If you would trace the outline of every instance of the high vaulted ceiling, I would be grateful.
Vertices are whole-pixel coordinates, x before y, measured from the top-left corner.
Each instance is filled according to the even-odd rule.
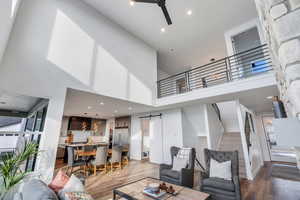
[[[122,26],[122,27],[158,50],[158,64],[161,69],[170,74],[177,73],[193,67],[208,63],[211,58],[218,59],[227,56],[224,37],[224,32],[230,29],[257,17],[254,0],[167,0],[167,6],[171,17],[173,21],[173,25],[167,26],[165,19],[160,8],[154,4],[135,3],[134,6],[130,6],[129,0],[83,0],[95,8],[108,18]],[[187,10],[192,10],[192,15],[187,15]],[[161,27],[165,27],[165,33],[161,32]]]

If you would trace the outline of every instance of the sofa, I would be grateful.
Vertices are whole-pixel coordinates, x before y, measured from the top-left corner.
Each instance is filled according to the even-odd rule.
[[[51,189],[42,181],[38,179],[31,179],[33,180],[23,181],[16,185],[8,191],[2,200],[59,200],[59,199],[56,193]]]
[[[24,179],[9,190],[0,200],[67,200],[71,199],[67,197],[63,194],[58,192],[56,192],[52,189],[45,183],[41,180],[36,177],[32,176]],[[77,198],[75,199],[93,200],[92,197],[85,192],[81,192],[86,197],[82,198]]]

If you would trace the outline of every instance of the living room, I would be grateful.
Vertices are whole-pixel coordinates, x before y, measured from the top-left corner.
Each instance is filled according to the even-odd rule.
[[[71,198],[106,200],[121,197],[127,199],[147,199],[146,193],[161,194],[163,199],[295,199],[299,193],[299,174],[298,137],[300,105],[299,88],[299,4],[298,0],[270,1],[262,0],[230,1],[222,2],[215,0],[200,2],[196,0],[184,1],[157,0],[107,1],[85,0],[8,0],[0,3],[0,21],[3,27],[0,31],[0,112],[5,121],[0,134],[1,144],[5,148],[1,154],[2,197],[6,199],[24,199],[63,198],[69,194]],[[6,120],[12,116],[22,118],[17,130],[8,129],[13,119]],[[42,101],[40,109],[32,111],[37,99]],[[15,100],[19,98],[33,100],[30,104]],[[235,124],[235,129],[228,128],[230,124]],[[13,142],[2,142],[9,138]]]

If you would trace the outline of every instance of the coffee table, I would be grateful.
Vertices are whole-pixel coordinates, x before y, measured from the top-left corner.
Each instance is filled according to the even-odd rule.
[[[143,193],[144,188],[150,184],[151,183],[164,183],[158,179],[148,177],[122,186],[114,189],[113,192],[113,199],[116,200],[118,196],[130,200],[151,200],[156,199],[145,195]],[[163,196],[157,199],[158,200],[204,200],[208,199],[209,195],[209,194],[205,193],[195,190],[181,186],[176,185],[168,183],[166,183],[168,187],[169,186],[172,185],[175,190],[175,191],[179,193],[175,196],[174,196],[170,194],[166,194]]]

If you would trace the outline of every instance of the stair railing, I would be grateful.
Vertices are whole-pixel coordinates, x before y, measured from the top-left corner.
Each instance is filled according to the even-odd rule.
[[[205,172],[206,171],[202,164],[200,162],[197,158],[196,156],[195,161],[196,159],[196,163],[201,169],[201,171]]]

